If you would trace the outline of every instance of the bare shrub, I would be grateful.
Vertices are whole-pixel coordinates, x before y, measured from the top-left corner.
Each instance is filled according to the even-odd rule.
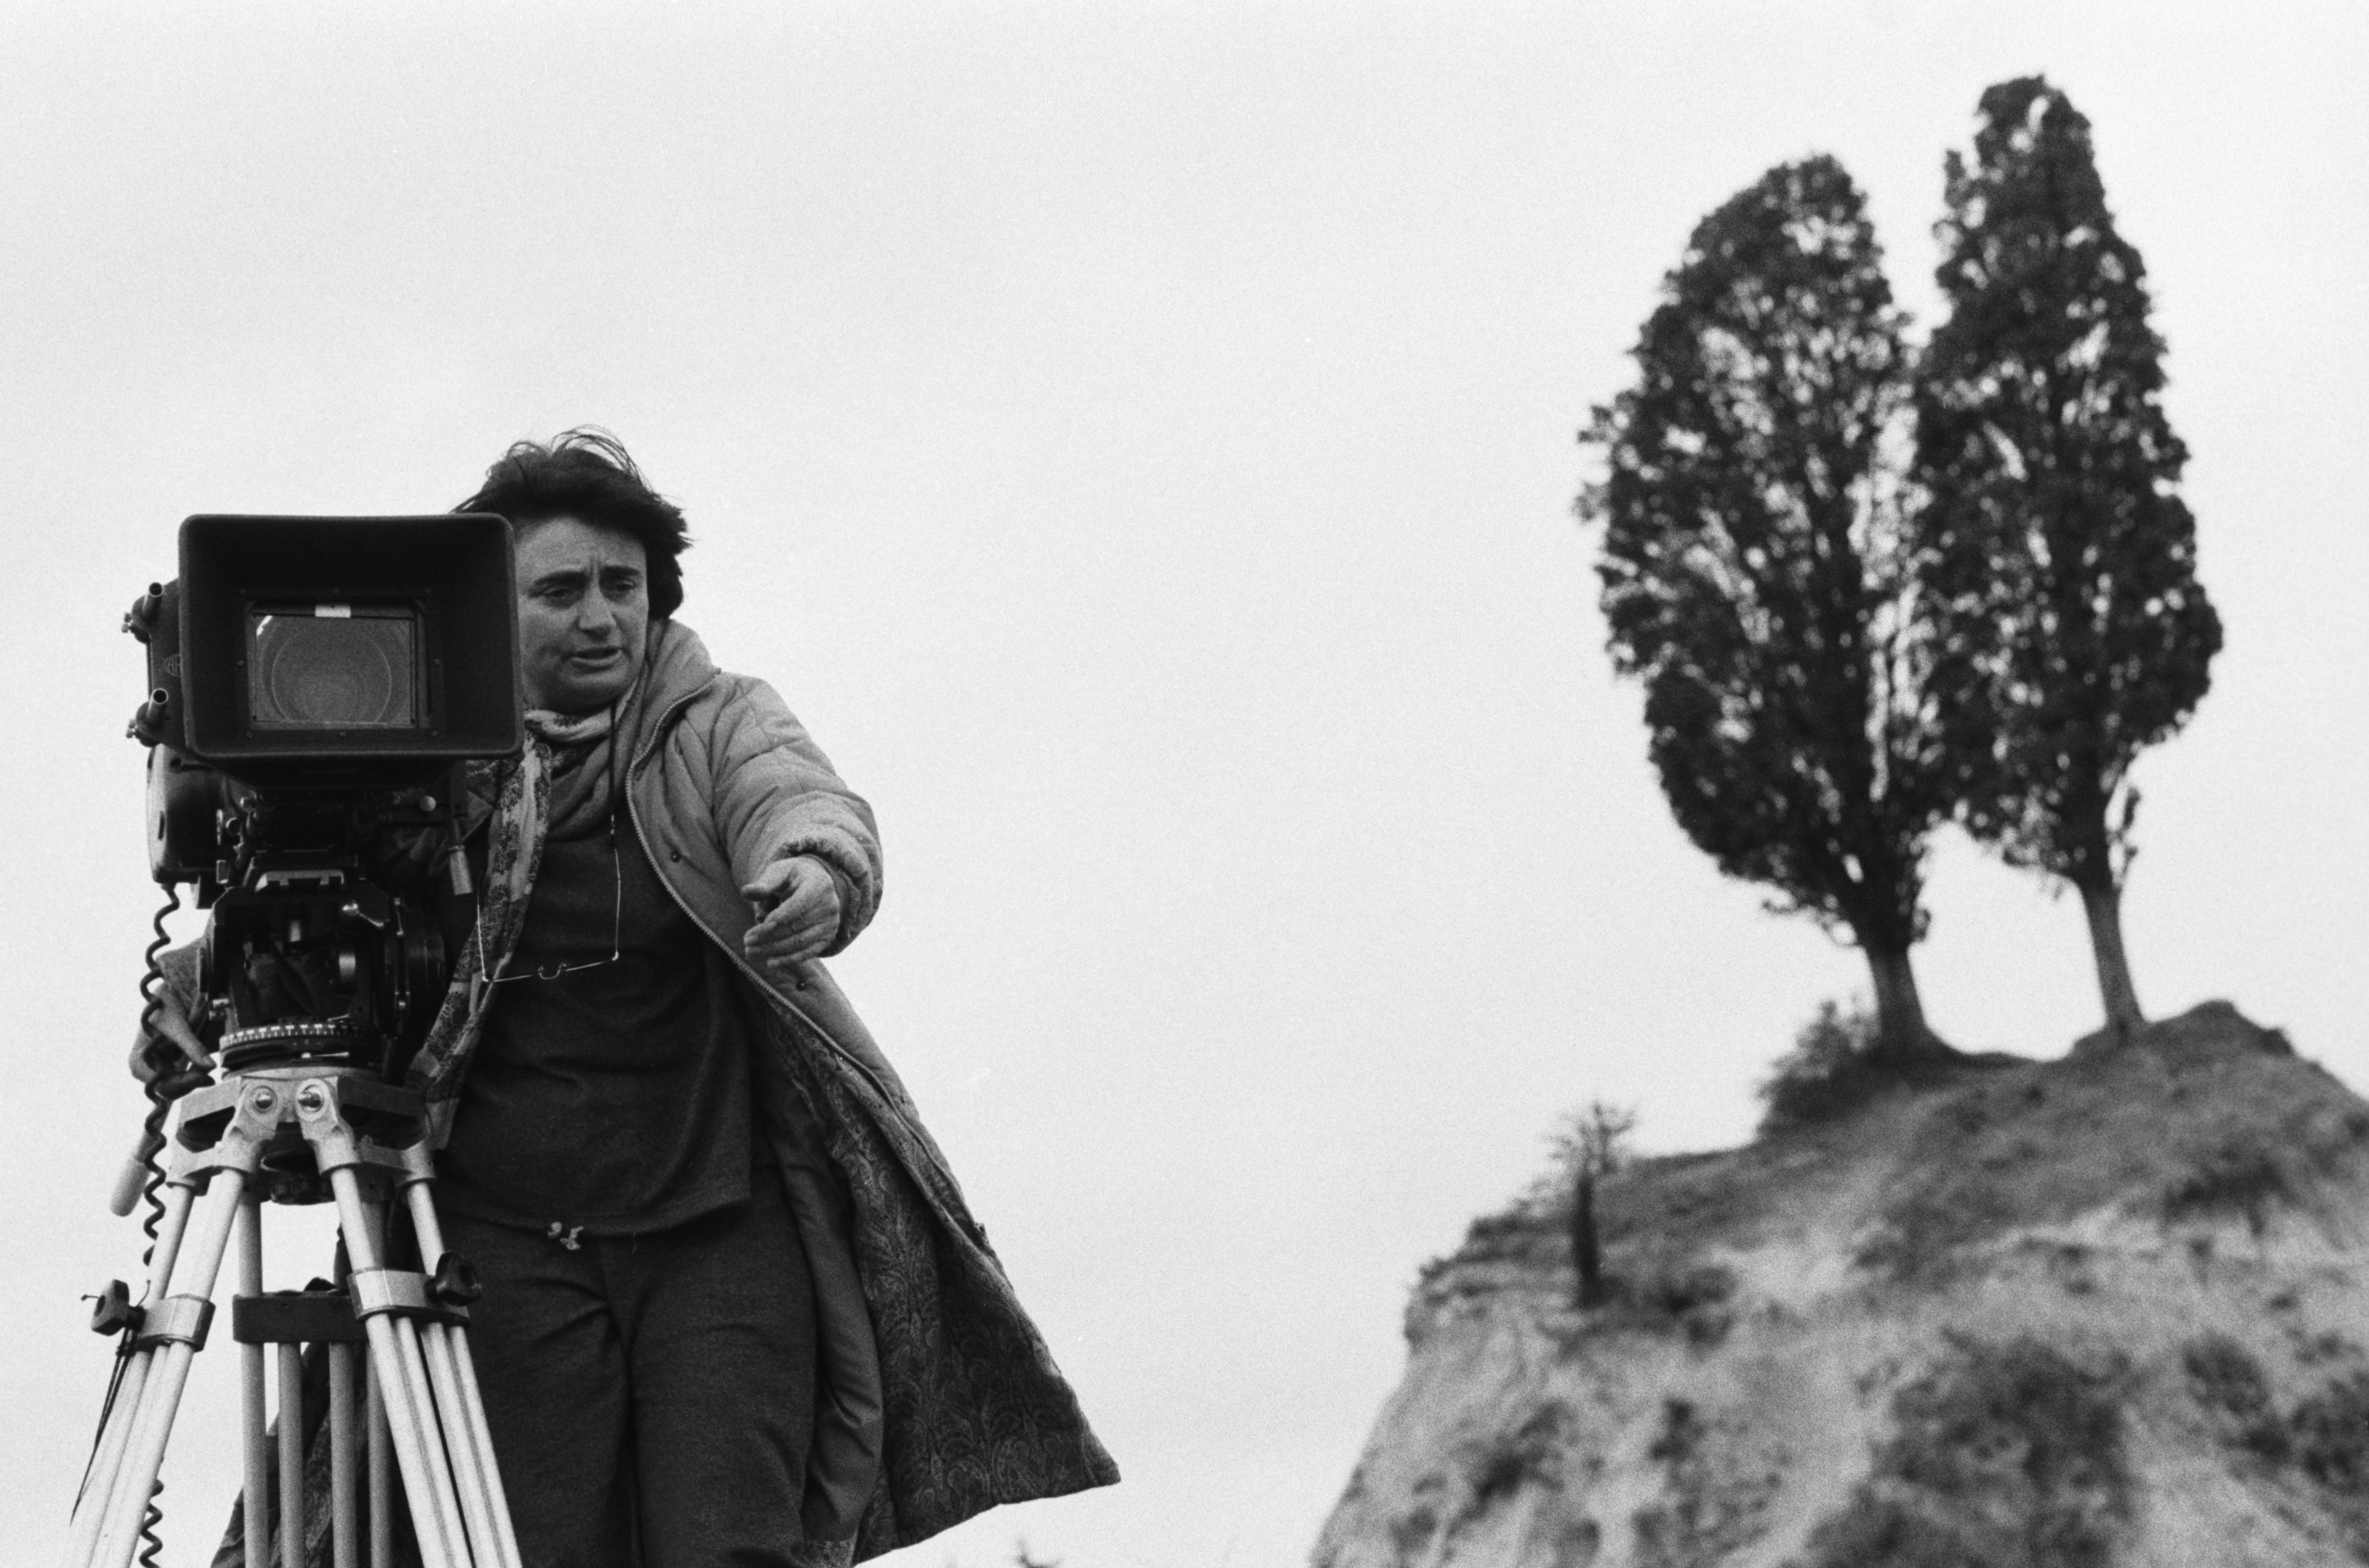
[[[1819,1527],[1810,1544],[1808,1568],[2104,1568],[2132,1508],[2133,1483],[2124,1452],[2120,1371],[2087,1372],[2051,1347],[2027,1337],[2001,1345],[1961,1339],[1951,1361],[1901,1391],[1894,1401],[1895,1432],[1845,1511]]]
[[[2297,1405],[2289,1420],[2295,1457],[2306,1474],[2321,1484],[2356,1497],[2369,1493],[2369,1374],[2356,1373],[2332,1382]]]
[[[2191,1340],[2182,1348],[2182,1363],[2197,1402],[2226,1419],[2229,1440],[2269,1461],[2283,1461],[2293,1447],[2273,1406],[2270,1383],[2259,1360],[2240,1344],[2224,1333],[2209,1333]]]
[[[1606,1297],[1596,1201],[1599,1183],[1628,1162],[1628,1139],[1637,1122],[1637,1111],[1598,1099],[1570,1114],[1552,1135],[1553,1162],[1548,1180],[1550,1190],[1557,1188],[1570,1193],[1570,1243],[1575,1276],[1574,1306],[1584,1310],[1602,1304]]]
[[[1789,1127],[1810,1125],[1836,1118],[1863,1104],[1875,1090],[1897,1078],[1876,1056],[1880,1036],[1877,1017],[1856,999],[1848,1010],[1831,999],[1820,1001],[1817,1014],[1797,1033],[1792,1046],[1777,1062],[1757,1092],[1765,1107],[1760,1130],[1764,1135]]]
[[[2257,1147],[2229,1146],[2201,1161],[2191,1173],[2166,1186],[2160,1199],[2166,1223],[2227,1214],[2244,1216],[2251,1232],[2259,1236],[2266,1230],[2272,1207],[2295,1201],[2296,1194],[2285,1173],[2268,1151]]]

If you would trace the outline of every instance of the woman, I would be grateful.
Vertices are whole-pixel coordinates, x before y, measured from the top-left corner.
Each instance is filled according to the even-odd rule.
[[[676,623],[685,524],[612,438],[581,430],[510,449],[461,510],[498,513],[513,526],[528,749],[518,761],[475,771],[464,831],[479,893],[451,934],[455,971],[441,1011],[406,1075],[429,1100],[449,1242],[486,1280],[471,1333],[494,1441],[527,1562],[576,1568],[842,1562],[911,1543],[992,1505],[1108,1483],[1117,1476],[1010,1288],[897,1077],[818,960],[853,941],[878,905],[881,859],[872,818],[769,686],[715,670],[693,633]]]

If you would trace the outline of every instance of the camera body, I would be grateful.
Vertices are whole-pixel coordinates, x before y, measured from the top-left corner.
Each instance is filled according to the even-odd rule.
[[[199,906],[212,910],[200,962],[202,1029],[217,1029],[226,1069],[314,1059],[356,1062],[391,1075],[427,1029],[446,973],[441,932],[413,889],[389,887],[376,871],[400,844],[440,833],[457,844],[463,765],[517,754],[522,742],[512,542],[508,522],[486,513],[338,518],[199,515],[181,525],[177,579],[151,587],[125,617],[125,628],[146,645],[149,691],[128,732],[149,748],[149,863],[159,883],[196,885]]]

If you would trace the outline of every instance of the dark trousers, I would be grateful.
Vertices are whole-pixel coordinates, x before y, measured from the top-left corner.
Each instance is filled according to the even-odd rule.
[[[797,1525],[815,1394],[816,1342],[810,1280],[777,1175],[768,1169],[754,1174],[751,1202],[652,1235],[581,1241],[574,1251],[545,1235],[454,1216],[446,1220],[448,1244],[475,1262],[487,1288],[472,1312],[470,1337],[494,1444],[527,1568],[773,1568],[789,1563]]]

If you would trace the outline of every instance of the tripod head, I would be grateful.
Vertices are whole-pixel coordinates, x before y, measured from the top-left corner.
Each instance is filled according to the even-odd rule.
[[[383,867],[404,864],[403,846],[434,834],[457,841],[457,770],[438,790],[260,792],[182,762],[161,749],[152,755],[152,782],[163,777],[166,790],[210,794],[217,804],[211,812],[166,804],[158,817],[198,830],[169,840],[166,855],[176,875],[196,871],[212,916],[200,952],[200,1030],[219,1030],[222,1065],[230,1071],[308,1059],[365,1068],[390,1081],[398,1076],[433,1016],[448,967],[441,930],[420,897],[429,891],[423,873],[407,887],[392,886]],[[447,868],[466,865],[448,853]]]

